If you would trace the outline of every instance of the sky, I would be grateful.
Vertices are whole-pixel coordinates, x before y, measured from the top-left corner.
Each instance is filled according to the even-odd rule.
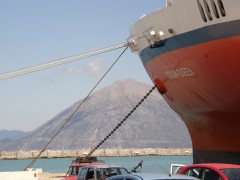
[[[43,0],[39,1],[27,0],[9,0],[0,2],[0,73],[30,66],[77,54],[91,50],[107,46],[125,41],[129,36],[129,29],[133,23],[139,19],[142,15],[146,15],[160,8],[164,7],[165,0],[123,0],[116,1],[104,0]],[[42,71],[29,74],[11,79],[0,81],[0,130],[12,130],[31,131],[48,121],[63,110],[85,97],[122,52],[124,48],[114,51],[91,57],[85,59]],[[97,89],[98,90],[122,79],[134,79],[140,82],[152,84],[137,54],[132,53],[130,49],[128,49],[100,84]]]

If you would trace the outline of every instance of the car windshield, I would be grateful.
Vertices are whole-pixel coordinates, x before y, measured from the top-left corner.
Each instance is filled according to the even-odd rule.
[[[67,172],[66,176],[76,176],[78,174],[79,170],[79,166],[73,166],[69,167],[69,168]]]
[[[130,173],[124,168],[120,167],[110,167],[108,168],[103,168],[102,171],[103,169],[103,174],[108,177],[115,175],[125,175]]]
[[[221,169],[221,172],[230,180],[239,180],[240,178],[240,168],[227,168],[225,169]]]

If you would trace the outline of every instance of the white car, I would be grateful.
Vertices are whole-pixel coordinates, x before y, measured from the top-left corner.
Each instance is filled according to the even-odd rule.
[[[120,175],[113,176],[106,179],[107,180],[198,180],[200,179],[191,176],[176,174],[152,174],[142,173],[138,173],[136,174]]]

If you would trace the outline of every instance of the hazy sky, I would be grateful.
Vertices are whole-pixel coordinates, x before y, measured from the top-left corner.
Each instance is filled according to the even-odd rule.
[[[165,0],[121,0],[117,1],[103,0],[43,0],[39,1],[27,0],[8,0],[6,1],[0,1],[0,68],[0,73],[41,63],[60,58],[103,47],[124,41],[128,38],[130,26],[143,15],[164,7]],[[8,80],[0,81],[0,98],[1,102],[0,113],[0,129],[31,131],[51,119],[57,114],[77,101],[85,97],[96,83],[121,53],[124,49],[120,49],[115,51],[92,57],[68,64],[42,71]],[[152,84],[137,54],[133,54],[129,49],[127,51],[110,72],[97,89],[99,89],[106,86],[118,80],[129,78]]]

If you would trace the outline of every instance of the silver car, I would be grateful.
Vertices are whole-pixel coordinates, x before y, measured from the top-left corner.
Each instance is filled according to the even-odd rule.
[[[136,174],[120,175],[113,176],[106,179],[107,180],[200,180],[197,178],[185,175],[175,174],[151,174],[143,173],[140,173]]]
[[[125,168],[121,166],[113,165],[105,165],[101,164],[103,165],[96,165],[81,167],[79,170],[78,177],[77,175],[77,180],[103,180],[109,177],[116,175],[124,175],[129,174],[128,170]]]

